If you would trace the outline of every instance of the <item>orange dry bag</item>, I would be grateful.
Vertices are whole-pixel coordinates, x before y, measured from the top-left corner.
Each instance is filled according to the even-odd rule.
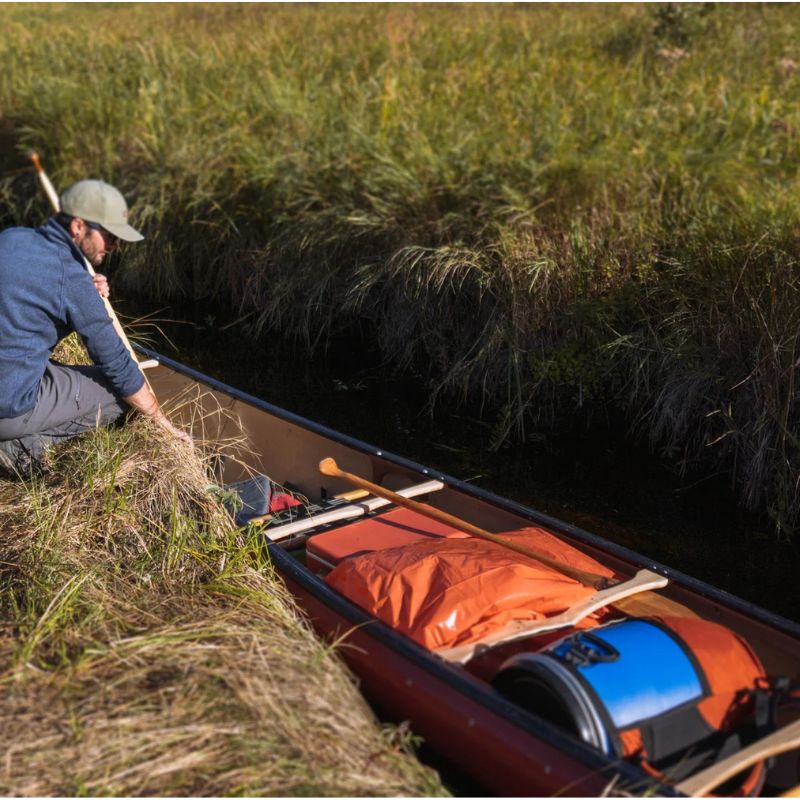
[[[363,553],[343,560],[325,577],[328,583],[358,605],[394,629],[405,634],[431,650],[475,641],[515,620],[539,620],[559,614],[597,591],[548,566],[487,541],[460,536],[416,540],[403,546]],[[503,534],[503,538],[523,544],[563,563],[608,577],[614,575],[609,569],[541,528],[531,527]],[[583,626],[598,624],[595,616],[583,621]]]

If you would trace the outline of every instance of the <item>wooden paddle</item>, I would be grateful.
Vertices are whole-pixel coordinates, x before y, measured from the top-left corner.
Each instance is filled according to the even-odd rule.
[[[775,756],[793,749],[800,747],[800,719],[778,730],[679,783],[676,788],[686,795],[696,797],[705,795],[730,778],[747,768],[770,757]]]
[[[410,499],[363,478],[341,470],[333,458],[327,458],[319,463],[319,469],[322,474],[343,479],[389,501],[476,537],[490,541],[535,560],[578,581],[584,585],[597,589],[604,589],[608,587],[609,581],[607,577],[559,562],[547,555],[484,530],[448,513],[435,508],[427,504]],[[655,573],[650,573],[653,578],[659,578]]]
[[[152,359],[140,363],[109,300],[101,295],[101,298],[115,330],[135,362],[139,367],[143,375],[146,368],[157,366],[158,362]],[[42,166],[37,151],[31,151],[30,159],[34,166],[39,181],[55,213],[60,212],[60,203],[58,195]],[[84,264],[90,276],[94,277],[96,273],[92,265],[84,256]],[[145,381],[150,385],[145,375]]]

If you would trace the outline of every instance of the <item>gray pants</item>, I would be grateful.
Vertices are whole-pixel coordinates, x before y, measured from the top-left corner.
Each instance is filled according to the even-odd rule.
[[[129,406],[113,393],[100,368],[89,366],[72,367],[57,365],[50,362],[47,367],[39,387],[36,404],[33,410],[18,417],[0,419],[0,466],[26,474],[40,459],[46,446],[56,443],[117,420],[129,410]]]

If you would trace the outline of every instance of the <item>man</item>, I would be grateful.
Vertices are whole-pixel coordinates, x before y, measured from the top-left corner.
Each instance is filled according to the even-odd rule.
[[[108,283],[102,274],[92,278],[85,268],[84,257],[96,268],[122,241],[135,242],[145,238],[128,224],[126,201],[117,189],[99,180],[83,180],[70,187],[61,198],[61,213],[39,228],[13,228],[0,233],[0,470],[25,474],[40,459],[46,446],[116,420],[132,408],[155,419],[171,434],[190,442],[189,436],[170,423],[112,323],[101,297],[108,297]],[[95,367],[72,367],[57,365],[49,360],[56,343],[73,330],[82,338]]]

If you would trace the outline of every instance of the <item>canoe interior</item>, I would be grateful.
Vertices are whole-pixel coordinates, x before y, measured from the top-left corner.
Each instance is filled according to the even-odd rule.
[[[313,503],[352,489],[349,483],[321,475],[317,467],[322,458],[334,457],[340,468],[395,490],[433,478],[441,479],[446,487],[423,498],[429,503],[491,532],[503,532],[535,523],[549,528],[620,575],[631,576],[643,567],[668,575],[670,583],[656,594],[669,604],[668,614],[701,617],[727,626],[742,636],[755,650],[769,674],[795,678],[800,672],[800,627],[719,590],[582,531],[429,470],[397,456],[329,430],[211,380],[147,350],[147,356],[160,358],[161,366],[147,372],[155,392],[167,409],[192,426],[193,435],[227,441],[219,478],[231,483],[257,471],[301,494]],[[308,576],[300,565],[289,580],[313,617],[329,617],[323,627],[330,636],[347,628],[347,619],[330,610],[340,602],[326,597],[319,580]],[[490,788],[506,794],[530,794],[533,780],[538,793],[563,789],[568,766],[552,767],[558,760],[552,750],[537,767],[538,779],[529,774],[521,784],[501,782]],[[584,765],[586,775],[594,775],[600,783],[585,782],[575,794],[595,794],[609,782],[602,760],[592,759],[583,743],[563,745],[572,752],[566,762]],[[497,661],[488,655],[465,668],[443,665],[444,670],[479,688]],[[382,652],[382,659],[397,659],[397,652],[360,634],[359,647]],[[800,782],[797,769],[786,769],[785,760],[775,769],[788,774],[782,781],[787,786]],[[203,413],[189,416],[187,400],[198,400]],[[359,676],[368,683],[375,680],[375,675]],[[422,650],[412,642],[411,651]],[[497,770],[513,769],[498,764]],[[433,656],[426,661],[441,661]]]

